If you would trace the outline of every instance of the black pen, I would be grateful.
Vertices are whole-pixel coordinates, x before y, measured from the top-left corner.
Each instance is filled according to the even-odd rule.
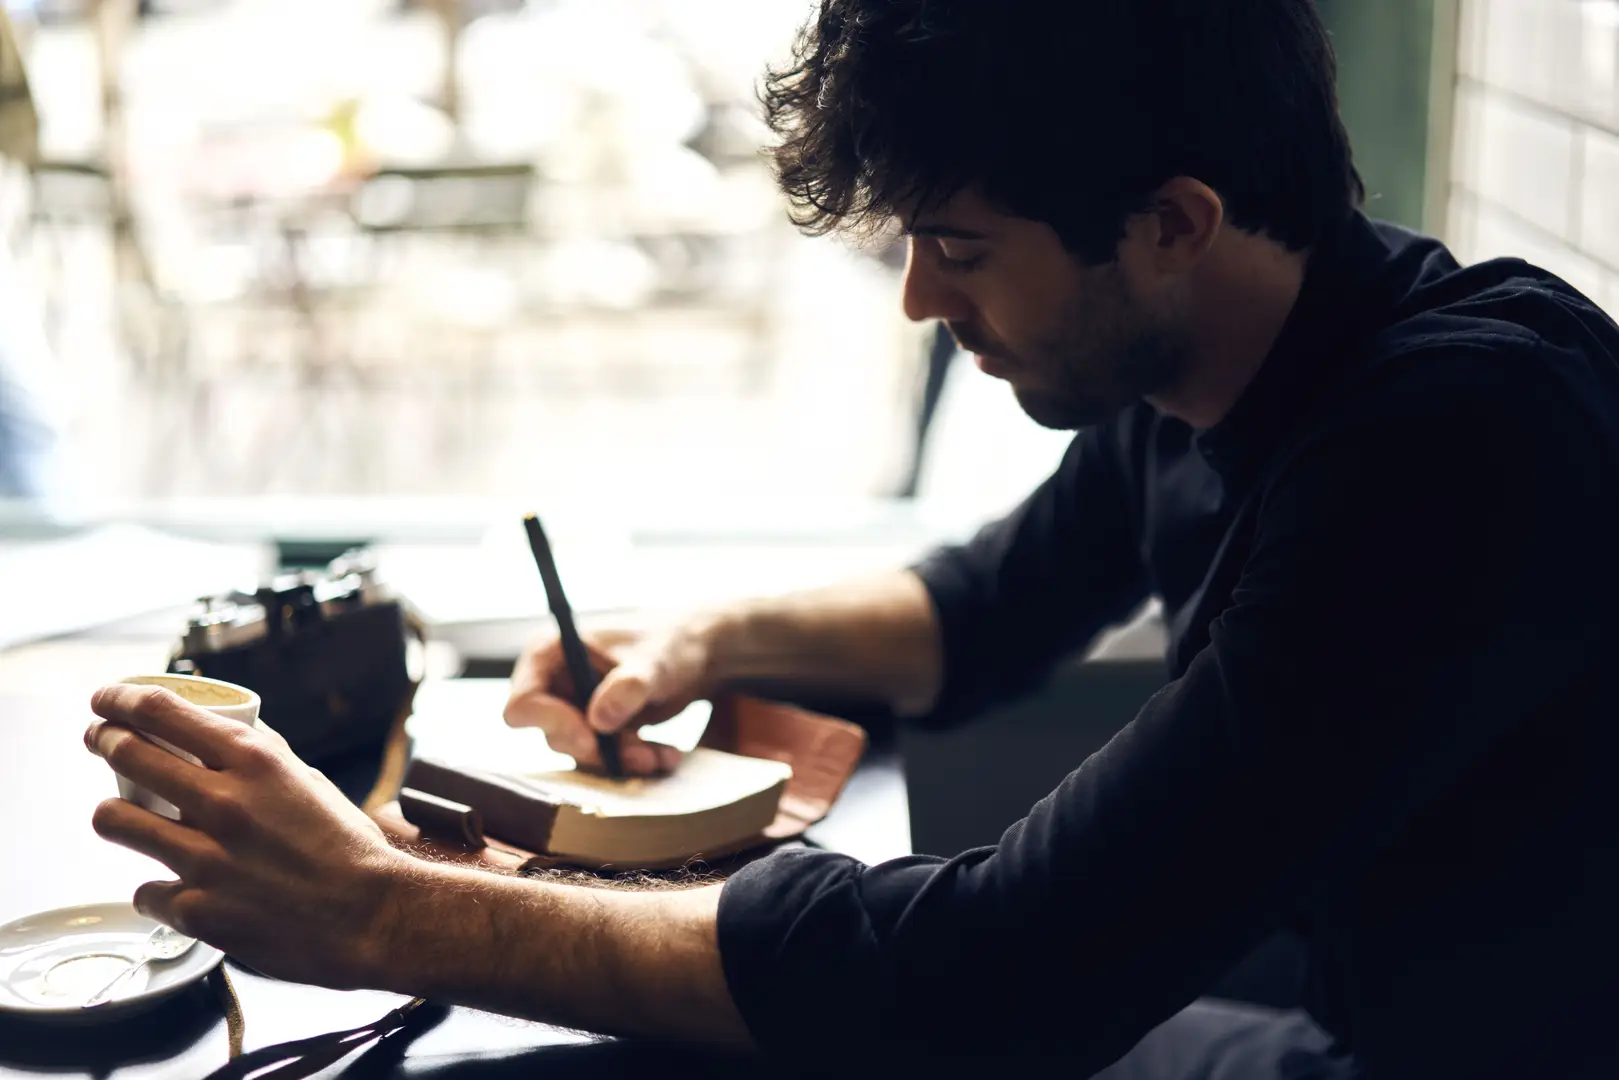
[[[550,609],[556,621],[563,655],[574,687],[575,704],[583,711],[587,711],[590,700],[600,680],[574,622],[571,610],[562,586],[552,551],[538,518],[531,513],[523,519],[532,553],[541,575]],[[617,735],[597,732],[596,737],[598,752],[605,772],[611,777],[623,777],[623,769]]]

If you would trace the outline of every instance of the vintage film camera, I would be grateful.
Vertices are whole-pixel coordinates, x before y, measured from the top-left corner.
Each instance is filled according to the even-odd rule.
[[[170,672],[196,674],[246,686],[262,696],[261,715],[305,762],[321,767],[355,753],[375,755],[409,707],[420,676],[422,629],[409,607],[377,582],[374,559],[360,549],[334,559],[323,572],[305,571],[278,576],[252,593],[235,592],[201,599],[169,664]]]

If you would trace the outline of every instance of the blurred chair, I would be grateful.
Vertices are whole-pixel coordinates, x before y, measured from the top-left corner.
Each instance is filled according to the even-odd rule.
[[[363,183],[354,196],[352,206],[355,222],[362,230],[375,235],[395,233],[448,232],[480,235],[525,234],[528,222],[528,204],[536,173],[531,162],[494,162],[453,159],[438,165],[413,167],[383,165]]]
[[[1135,630],[1143,644],[1123,656],[1071,660],[1058,668],[1042,686],[1020,699],[994,708],[956,728],[936,731],[907,725],[899,734],[907,787],[913,849],[918,853],[951,856],[975,847],[995,844],[1006,828],[1022,818],[1063,779],[1131,722],[1146,700],[1168,681],[1162,656],[1147,655],[1162,636],[1161,626],[1149,614]]]
[[[895,494],[902,498],[913,498],[917,495],[921,476],[924,451],[950,367],[960,351],[946,325],[942,322],[937,324],[929,340],[924,365],[922,385],[917,402],[910,469]]]

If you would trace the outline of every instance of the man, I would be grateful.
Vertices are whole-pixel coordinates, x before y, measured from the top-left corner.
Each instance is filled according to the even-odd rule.
[[[764,1049],[845,1068],[859,1053],[1056,1055],[1066,1075],[1157,1076],[1567,1077],[1613,1075],[1619,1060],[1605,1025],[1619,999],[1619,789],[1608,774],[1619,746],[1619,685],[1605,676],[1619,637],[1619,328],[1564,282],[1513,259],[1462,270],[1438,243],[1368,222],[1334,99],[1332,54],[1306,0],[1095,0],[1079,4],[824,0],[790,67],[767,83],[780,178],[807,229],[904,226],[911,245],[903,301],[912,318],[941,319],[1040,423],[1079,430],[1062,467],[1008,518],[909,571],[694,617],[664,634],[598,643],[618,659],[582,717],[556,697],[557,651],[547,644],[523,660],[508,715],[590,764],[592,731],[625,731],[625,762],[640,772],[674,764],[633,729],[727,685],[841,694],[942,723],[1016,691],[1153,593],[1164,600],[1174,680],[1113,740],[987,850],[868,866],[826,851],[781,852],[717,886],[662,894],[581,890],[422,864],[392,849],[370,822],[261,735],[228,727],[149,690],[102,690],[88,741],[117,768],[186,809],[185,827],[112,800],[94,818],[102,835],[163,859],[180,878],[141,889],[139,906],[277,974],[336,985],[388,987],[598,1030]],[[1256,944],[1285,927],[1308,941],[1317,1032],[1293,1019],[1224,1021],[1195,999]],[[129,735],[129,728],[172,740],[214,768],[197,769]]]

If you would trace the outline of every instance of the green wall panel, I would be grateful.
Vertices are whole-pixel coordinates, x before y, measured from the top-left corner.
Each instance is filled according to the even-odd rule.
[[[1316,0],[1333,38],[1339,65],[1339,92],[1341,109],[1368,192],[1367,210],[1372,216],[1419,228],[1424,227],[1428,193],[1430,98],[1435,59],[1436,0]]]

